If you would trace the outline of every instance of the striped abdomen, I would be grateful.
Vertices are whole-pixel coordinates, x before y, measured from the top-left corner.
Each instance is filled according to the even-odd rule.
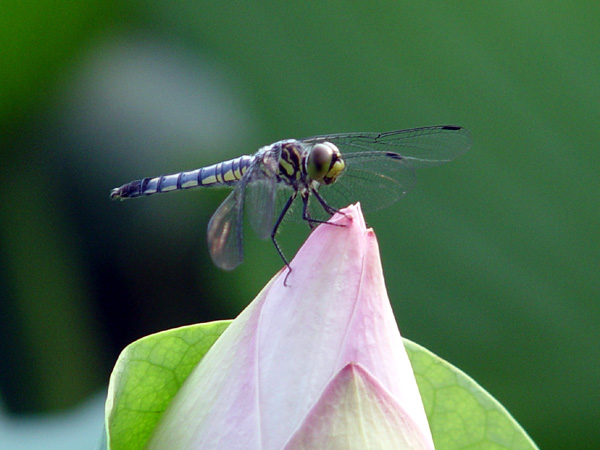
[[[111,198],[131,198],[183,189],[223,185],[232,185],[238,182],[242,177],[251,163],[253,162],[254,157],[245,155],[240,157],[191,171],[138,180],[133,181],[118,188],[113,189],[111,193]]]

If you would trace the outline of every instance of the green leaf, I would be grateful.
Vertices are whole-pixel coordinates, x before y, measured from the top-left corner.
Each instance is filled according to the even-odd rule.
[[[143,449],[162,414],[181,385],[208,350],[232,321],[218,321],[181,327],[150,335],[132,343],[123,350],[116,363],[109,384],[105,412],[107,448],[114,450],[126,449],[130,450]]]
[[[404,342],[419,388],[432,433],[436,450],[465,449],[473,450],[478,449],[537,449],[537,447],[522,428],[504,407],[471,378],[460,370],[423,347],[404,338]]]
[[[130,450],[143,449],[162,414],[185,379],[231,321],[220,321],[177,328],[148,336],[129,345],[121,354],[111,376],[106,405],[106,432],[107,445],[100,447],[112,450],[126,449]],[[473,380],[463,372],[419,345],[404,339],[404,343],[415,373],[437,450],[464,449],[537,449],[526,433],[505,409]]]

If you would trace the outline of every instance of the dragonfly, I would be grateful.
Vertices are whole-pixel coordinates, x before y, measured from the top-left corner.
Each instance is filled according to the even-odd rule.
[[[243,261],[243,222],[245,214],[256,234],[263,239],[270,238],[283,262],[291,270],[290,265],[276,239],[277,232],[286,214],[293,211],[312,228],[324,222],[341,208],[358,201],[365,212],[385,208],[403,197],[415,184],[415,169],[449,162],[468,150],[471,144],[470,133],[464,127],[445,125],[384,132],[363,132],[323,135],[301,139],[285,139],[263,147],[252,155],[245,155],[194,170],[133,181],[111,191],[111,199],[127,199],[192,188],[226,186],[234,189],[216,210],[208,224],[208,246],[213,262],[222,269],[232,270]]]

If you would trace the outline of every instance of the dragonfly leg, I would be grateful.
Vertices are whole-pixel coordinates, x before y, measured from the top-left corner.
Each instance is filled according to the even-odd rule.
[[[341,226],[341,225],[333,223],[323,220],[313,219],[310,215],[308,208],[308,201],[310,193],[307,191],[302,193],[303,209],[303,219],[308,222],[311,229],[318,225],[322,223],[326,223],[330,225]],[[319,202],[323,207],[328,214],[332,215],[340,211],[332,207],[320,196],[316,190],[311,189],[312,194],[316,197]]]
[[[333,215],[336,213],[340,212],[340,211],[328,204],[318,192],[316,189],[312,189],[312,192],[315,197],[319,202],[327,213],[331,215]]]
[[[294,192],[287,201],[284,206],[275,223],[271,233],[271,239],[277,251],[284,263],[288,267],[288,272],[284,280],[284,286],[287,286],[287,279],[292,270],[292,269],[284,254],[276,240],[276,234],[279,227],[285,215],[296,197],[296,192]]]
[[[301,196],[303,203],[303,220],[307,221],[307,222],[312,230],[317,224],[324,222],[323,221],[317,220],[312,218],[308,210],[308,203],[309,195],[308,191],[306,191],[301,194]]]

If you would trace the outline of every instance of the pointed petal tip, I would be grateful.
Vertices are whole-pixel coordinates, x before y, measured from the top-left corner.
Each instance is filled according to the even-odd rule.
[[[363,365],[355,362],[349,362],[341,368],[324,389],[321,396],[308,412],[303,421],[292,436],[285,447],[289,449],[320,448],[346,448],[350,449],[381,448],[434,449],[433,443],[427,427],[424,431],[414,419]]]
[[[357,251],[358,242],[371,242],[374,234],[371,228],[367,229],[360,203],[356,203],[341,209],[332,216],[327,223],[323,223],[316,227],[294,257],[290,262],[291,272],[284,266],[275,276],[279,283],[289,288],[293,283],[293,279],[299,276],[298,270],[315,264],[315,261],[322,261],[333,255],[339,260],[339,255],[344,253],[340,242],[344,243],[355,242],[350,247]],[[360,257],[357,253],[356,257]]]
[[[345,208],[340,209],[337,213],[333,215],[329,222],[341,225],[349,225],[349,222],[355,223],[358,226],[363,230],[366,230],[366,225],[359,201],[358,203],[349,205]]]

